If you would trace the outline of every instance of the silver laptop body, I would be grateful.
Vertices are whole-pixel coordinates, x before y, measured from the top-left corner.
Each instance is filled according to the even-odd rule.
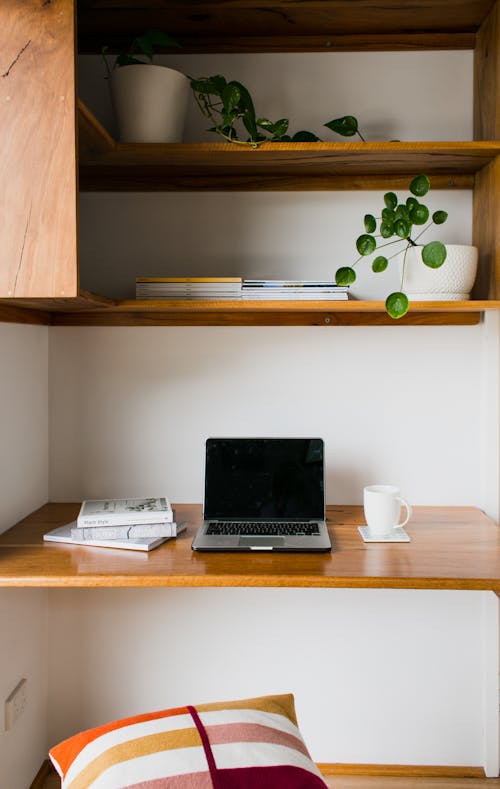
[[[317,438],[210,438],[206,440],[203,522],[192,543],[193,551],[231,551],[327,552],[332,548],[325,519],[324,472],[324,441]]]

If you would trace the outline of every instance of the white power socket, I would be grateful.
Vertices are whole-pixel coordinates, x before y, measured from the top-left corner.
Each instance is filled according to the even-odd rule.
[[[27,680],[23,677],[5,701],[5,731],[10,731],[25,710],[27,703]]]

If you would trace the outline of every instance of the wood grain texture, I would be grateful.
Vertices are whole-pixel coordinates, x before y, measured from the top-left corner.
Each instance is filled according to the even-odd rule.
[[[475,187],[473,195],[473,232],[472,243],[478,247],[479,253],[479,262],[477,278],[472,293],[473,299],[480,295],[494,300],[500,296],[500,158],[497,159],[477,174]]]
[[[319,764],[318,768],[322,771],[326,785],[335,789],[428,789],[482,789],[499,789],[500,779],[485,779],[482,768],[466,767],[442,767],[438,766],[426,767],[407,765],[355,765]],[[42,766],[37,777],[29,789],[60,789],[60,780],[47,759]]]
[[[0,237],[1,241],[0,296],[74,296],[77,292],[75,108],[74,89],[74,12],[72,0],[53,0],[47,3],[36,0],[11,0],[0,3],[0,98],[1,114],[0,137]]]
[[[392,0],[381,3],[376,0],[338,0],[298,2],[291,0],[195,0],[189,3],[154,0],[146,5],[137,1],[79,0],[79,34],[81,51],[99,51],[103,41],[116,49],[136,34],[138,28],[153,27],[169,30],[182,44],[185,52],[315,51],[338,51],[346,48],[362,50],[433,48],[472,48],[475,32],[491,7],[491,0],[447,0],[446,4],[425,0],[408,3]]]
[[[411,543],[389,544],[363,543],[356,526],[364,523],[361,506],[329,506],[326,512],[335,550],[330,554],[284,554],[220,553],[216,554],[196,553],[191,550],[191,542],[200,521],[201,509],[199,505],[176,504],[179,520],[186,520],[189,526],[184,533],[148,554],[138,552],[43,543],[43,533],[75,518],[79,504],[47,504],[0,536],[0,587],[269,587],[467,589],[500,591],[500,530],[485,514],[472,507],[416,507],[407,529],[411,537]]]
[[[495,3],[477,33],[474,54],[474,90],[473,123],[474,138],[478,140],[498,140],[500,136],[500,11],[499,4]]]

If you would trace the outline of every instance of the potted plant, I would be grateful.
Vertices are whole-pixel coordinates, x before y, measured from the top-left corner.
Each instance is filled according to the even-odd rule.
[[[111,95],[121,141],[146,143],[179,142],[182,138],[189,94],[189,79],[183,74],[175,69],[153,64],[154,46],[173,47],[179,45],[172,37],[158,30],[151,29],[134,39],[128,50],[118,55],[111,69],[105,56],[107,48],[103,48],[103,54],[111,85]]]
[[[372,271],[378,273],[386,270],[390,259],[398,256],[400,263],[401,286],[399,291],[391,293],[386,300],[386,310],[391,317],[398,319],[407,313],[409,306],[409,297],[418,300],[467,300],[477,272],[477,251],[475,247],[459,245],[446,245],[439,241],[432,241],[424,245],[417,243],[421,236],[433,225],[442,225],[449,215],[443,210],[435,211],[431,216],[428,208],[420,200],[430,190],[430,179],[423,173],[412,180],[409,187],[410,195],[402,203],[394,192],[384,194],[384,206],[378,219],[367,213],[364,218],[365,233],[357,237],[356,246],[359,257],[352,266],[339,268],[334,276],[338,285],[351,285],[356,279],[355,265],[364,257],[372,255],[393,244],[404,244],[393,255],[377,254],[372,261]]]

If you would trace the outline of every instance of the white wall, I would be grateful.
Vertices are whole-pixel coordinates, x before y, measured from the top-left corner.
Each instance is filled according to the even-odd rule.
[[[1,447],[0,454],[0,532],[12,526],[15,522],[46,502],[48,497],[48,327],[0,324],[0,355],[2,370],[0,378]],[[10,789],[27,789],[46,755],[47,727],[47,690],[48,668],[47,645],[47,592],[40,590],[0,590],[0,786]],[[25,713],[9,733],[4,730],[3,703],[22,677],[27,679],[28,705]]]
[[[498,356],[498,321],[491,317],[476,327],[54,328],[50,332],[51,499],[62,500],[167,492],[174,501],[201,501],[204,439],[209,435],[322,435],[327,447],[327,501],[359,503],[363,484],[376,481],[397,483],[414,504],[471,504],[497,515],[498,477],[490,461],[498,457],[498,384],[490,365]],[[484,595],[471,593],[335,590],[59,590],[50,593],[50,741],[116,716],[176,704],[289,690],[294,691],[304,732],[315,759],[326,761],[488,765],[494,772],[497,764],[497,605],[487,606]],[[80,202],[82,285],[118,297],[133,295],[135,276],[161,274],[240,274],[244,276],[331,276],[338,265],[350,263],[364,213],[378,210],[382,193],[323,193],[82,195]],[[322,122],[343,114],[354,113],[371,139],[470,139],[472,124],[472,55],[460,52],[194,57],[164,59],[196,76],[219,72],[246,82],[254,93],[259,114],[291,117],[293,127],[320,131]],[[112,119],[101,63],[95,58],[80,58],[80,94],[111,129]],[[449,209],[448,238],[468,244],[471,233],[471,201],[468,192],[435,192],[430,206]],[[393,272],[374,281],[361,270],[356,295],[381,295],[398,277]],[[192,105],[186,138],[214,140]],[[399,104],[393,98],[406,84],[408,92]]]

